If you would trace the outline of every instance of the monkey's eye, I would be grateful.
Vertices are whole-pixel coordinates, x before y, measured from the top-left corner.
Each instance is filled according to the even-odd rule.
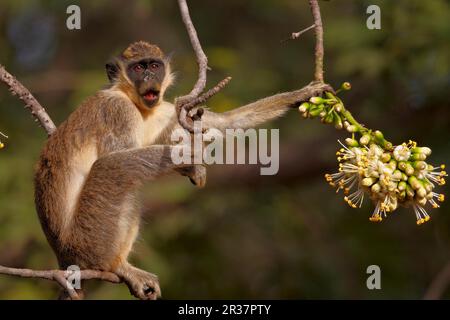
[[[145,69],[143,65],[139,64],[136,64],[133,68],[134,71],[137,72],[141,72]]]
[[[157,63],[152,63],[151,62],[150,67],[152,70],[156,70],[161,66]]]

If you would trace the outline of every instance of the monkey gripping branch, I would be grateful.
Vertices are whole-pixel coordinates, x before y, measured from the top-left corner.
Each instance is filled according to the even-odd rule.
[[[412,207],[417,217],[417,224],[422,224],[430,219],[424,207],[428,203],[435,208],[439,207],[438,202],[444,201],[444,195],[433,192],[435,185],[443,185],[445,176],[444,165],[434,167],[425,161],[431,153],[431,148],[419,147],[412,141],[395,146],[384,138],[381,132],[368,129],[358,122],[344,106],[343,102],[336,94],[342,91],[350,89],[350,83],[344,83],[336,93],[331,87],[322,95],[313,97],[300,105],[299,110],[305,118],[320,118],[324,124],[334,124],[337,129],[345,129],[352,135],[345,142],[337,153],[339,168],[338,173],[325,175],[326,180],[338,191],[342,189],[345,194],[344,200],[352,207],[360,207],[366,193],[375,204],[375,210],[370,221],[380,221],[400,205]],[[193,120],[200,120],[203,114],[203,108],[197,108],[194,115],[191,110],[222,89],[232,79],[228,77],[207,92],[202,93],[206,85],[207,57],[203,51],[194,26],[191,20],[186,0],[178,0],[180,11],[199,65],[199,74],[197,82],[189,94],[178,98],[176,101],[179,123],[190,132],[194,133]],[[55,126],[45,110],[26,88],[0,65],[0,81],[7,85],[11,93],[18,96],[49,135],[55,130]],[[314,22],[314,24],[303,30],[291,35],[291,39],[297,39],[305,32],[314,29],[316,38],[315,55],[315,81],[304,88],[308,92],[315,92],[314,85],[324,84],[323,73],[323,31],[318,0],[309,0]],[[0,273],[22,277],[39,278],[55,281],[68,293],[71,299],[82,299],[68,282],[71,273],[64,270],[50,270],[46,271],[11,268],[0,266]],[[81,280],[98,279],[119,284],[123,279],[114,273],[95,270],[82,270],[80,274]],[[0,149],[4,146],[0,140]],[[3,138],[7,137],[0,133]]]

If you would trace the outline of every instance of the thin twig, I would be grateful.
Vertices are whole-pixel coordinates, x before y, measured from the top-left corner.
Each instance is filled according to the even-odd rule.
[[[179,122],[181,126],[190,132],[194,133],[193,117],[189,117],[189,112],[196,106],[204,102],[222,89],[232,79],[229,77],[223,80],[213,88],[201,95],[206,86],[207,70],[209,70],[207,57],[204,52],[200,43],[197,33],[190,16],[186,0],[178,0],[181,15],[190,39],[191,44],[196,55],[197,61],[199,68],[198,75],[198,79],[194,87],[188,95],[178,97],[175,102],[178,115]],[[202,111],[198,110],[195,116],[195,120],[201,120]]]
[[[38,270],[24,269],[12,268],[0,266],[0,274],[8,275],[26,278],[39,278],[57,282],[70,296],[73,299],[79,299],[78,295],[74,289],[69,286],[67,280],[70,275],[70,273],[64,270]],[[120,283],[123,281],[115,273],[93,270],[80,270],[80,280],[87,280],[96,279],[113,283]]]
[[[230,82],[232,78],[231,77],[227,77],[221,81],[215,86],[191,101],[191,102],[184,105],[184,108],[188,110],[189,111],[194,107],[205,102],[210,98],[216,94],[221,90]]]
[[[31,113],[40,124],[46,131],[49,136],[53,133],[56,128],[53,122],[45,110],[25,86],[24,86],[13,76],[0,64],[0,81],[4,83],[8,86],[10,91],[13,95],[17,95],[19,99],[25,103],[25,108],[30,109]]]
[[[314,21],[315,29],[316,44],[315,49],[315,80],[324,83],[323,72],[323,58],[324,54],[323,37],[323,29],[321,16],[320,12],[320,8],[317,0],[309,0],[309,2],[311,9]]]
[[[187,5],[186,0],[178,0],[181,15],[190,39],[190,41],[196,55],[198,67],[199,67],[198,74],[198,79],[194,87],[191,91],[187,96],[180,97],[181,100],[188,99],[196,98],[204,89],[206,85],[206,75],[207,71],[208,61],[207,57],[203,50],[198,37],[197,33],[190,16],[189,9]]]
[[[299,38],[302,34],[314,28],[315,28],[316,25],[314,24],[298,32],[291,33],[291,34],[290,38],[288,38],[281,41],[284,42],[291,40],[295,40]]]

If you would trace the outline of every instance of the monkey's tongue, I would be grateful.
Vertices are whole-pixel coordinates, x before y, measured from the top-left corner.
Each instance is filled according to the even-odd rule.
[[[147,100],[153,100],[157,99],[158,95],[157,93],[153,92],[149,92],[145,94],[144,97]]]

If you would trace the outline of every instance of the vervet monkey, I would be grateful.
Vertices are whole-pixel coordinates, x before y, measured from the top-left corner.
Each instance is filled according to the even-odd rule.
[[[110,85],[87,99],[64,121],[50,137],[43,148],[35,173],[35,203],[42,226],[49,242],[56,254],[60,268],[64,269],[71,265],[77,265],[82,269],[94,269],[114,272],[127,284],[132,294],[141,299],[155,299],[161,295],[157,276],[132,266],[127,260],[139,230],[140,212],[136,204],[137,190],[140,185],[172,172],[178,172],[188,176],[201,187],[204,183],[205,171],[203,165],[175,165],[171,160],[171,132],[180,127],[174,105],[164,100],[164,93],[173,80],[169,60],[158,46],[141,41],[132,44],[116,58],[105,66]],[[206,110],[202,117],[203,127],[216,128],[223,131],[227,128],[246,128],[253,127],[280,116],[298,103],[329,88],[323,84],[314,84],[312,88],[283,93],[262,99],[231,111],[219,114]]]

